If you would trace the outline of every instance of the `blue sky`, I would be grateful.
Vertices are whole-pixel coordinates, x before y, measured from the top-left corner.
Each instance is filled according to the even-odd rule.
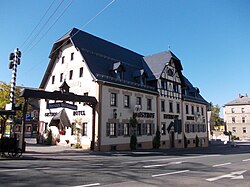
[[[39,22],[51,4],[53,0],[28,0],[22,1],[14,0],[0,1],[0,81],[10,82],[12,72],[8,68],[8,55],[18,47],[22,52],[21,65],[18,66],[17,85],[32,87],[39,87],[41,81],[49,61],[48,57],[53,44],[58,39],[68,31],[75,27],[144,55],[148,55],[168,50],[169,46],[172,52],[181,60],[183,67],[183,74],[191,81],[194,86],[199,87],[201,93],[206,100],[220,106],[238,97],[239,94],[250,94],[250,70],[250,1],[245,0],[166,0],[73,0],[55,1],[48,13],[26,43],[27,38]],[[62,4],[46,25],[46,21],[62,1]],[[113,2],[102,13],[95,17],[109,2]],[[96,18],[89,22],[94,17]],[[43,30],[40,30],[43,25]]]

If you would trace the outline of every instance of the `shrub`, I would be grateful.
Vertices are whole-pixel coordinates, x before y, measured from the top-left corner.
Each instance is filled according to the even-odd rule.
[[[152,141],[153,147],[155,149],[159,149],[160,145],[160,141],[161,137],[160,132],[157,128],[156,135],[153,139],[153,143]]]
[[[130,138],[130,148],[131,150],[135,150],[136,148],[137,143],[137,139],[136,135],[132,135]]]

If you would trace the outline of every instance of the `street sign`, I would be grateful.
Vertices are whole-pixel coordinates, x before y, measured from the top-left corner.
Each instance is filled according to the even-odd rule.
[[[47,103],[47,109],[60,108],[68,108],[73,110],[77,110],[77,105],[75,105],[63,102],[59,102],[55,103]]]

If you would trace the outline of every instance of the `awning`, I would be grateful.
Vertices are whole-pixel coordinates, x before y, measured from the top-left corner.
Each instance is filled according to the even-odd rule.
[[[65,127],[71,127],[70,121],[65,110],[66,109],[63,109],[52,118],[50,123],[49,126],[55,126],[59,128],[57,129],[63,129]]]

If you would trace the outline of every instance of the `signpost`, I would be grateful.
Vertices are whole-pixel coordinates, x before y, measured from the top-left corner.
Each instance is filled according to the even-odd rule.
[[[60,108],[60,107],[64,108],[68,108],[73,110],[77,110],[77,105],[75,105],[63,102],[59,102],[55,103],[47,103],[47,109]]]

